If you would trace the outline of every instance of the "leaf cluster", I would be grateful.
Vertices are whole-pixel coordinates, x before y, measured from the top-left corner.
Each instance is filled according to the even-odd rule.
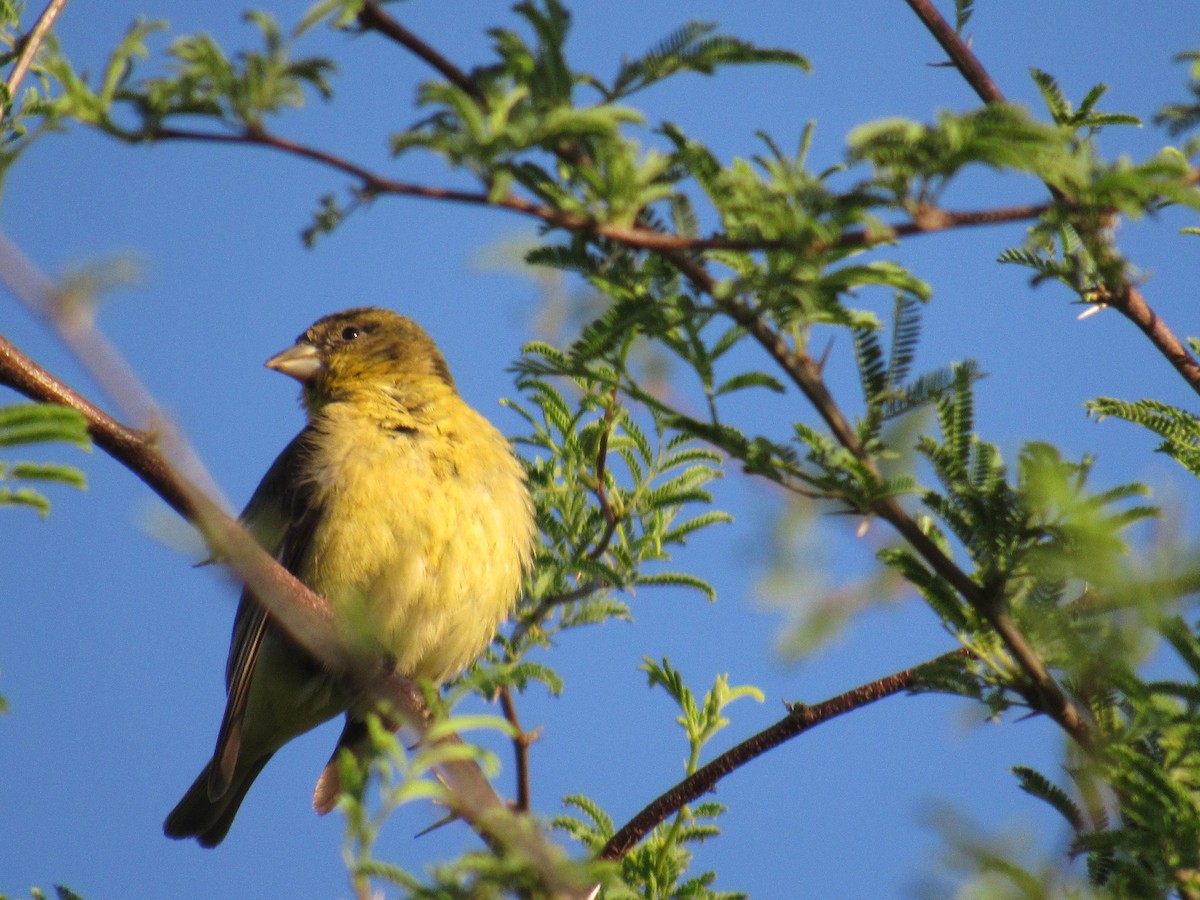
[[[68,443],[85,450],[90,450],[91,442],[83,416],[74,410],[55,405],[26,403],[0,407],[0,448],[55,442]],[[50,505],[48,498],[27,483],[51,483],[64,484],[81,489],[86,488],[86,477],[77,467],[47,462],[0,462],[0,505],[19,505],[33,508],[43,517],[49,513]]]
[[[734,900],[745,895],[712,889],[717,875],[711,871],[688,876],[694,853],[693,846],[720,835],[716,820],[726,809],[721,803],[708,801],[681,807],[671,820],[658,826],[609,873],[604,888],[606,897],[630,898],[659,897],[675,900]],[[684,774],[691,775],[697,770],[702,750],[718,732],[729,724],[723,713],[727,705],[746,696],[762,702],[763,694],[752,686],[730,687],[727,676],[719,675],[701,700],[685,684],[682,674],[665,659],[658,663],[646,658],[642,667],[647,674],[650,686],[663,688],[680,710],[677,721],[684,731],[689,745]],[[581,795],[565,797],[565,803],[579,814],[558,816],[553,823],[594,854],[598,854],[617,832],[611,818],[595,801]]]
[[[153,141],[179,120],[213,122],[226,134],[253,134],[261,131],[267,118],[286,110],[304,106],[309,90],[326,99],[333,95],[329,78],[335,66],[323,56],[296,57],[293,53],[296,41],[321,20],[308,16],[286,36],[271,14],[251,10],[243,18],[258,30],[263,47],[230,55],[208,34],[179,37],[166,48],[168,74],[136,79],[137,62],[151,55],[147,39],[168,27],[164,21],[137,20],[112,52],[95,85],[76,71],[65,57],[55,56],[47,68],[59,87],[59,93],[47,112],[56,120],[74,120],[91,125],[128,142]],[[119,107],[131,110],[136,120],[128,125],[118,113]]]

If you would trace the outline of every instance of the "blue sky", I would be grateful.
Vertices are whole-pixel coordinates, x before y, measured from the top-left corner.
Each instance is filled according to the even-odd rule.
[[[86,458],[61,449],[89,474],[87,493],[58,492],[48,521],[19,510],[0,511],[0,692],[11,705],[0,730],[0,895],[63,882],[88,897],[347,896],[338,818],[311,814],[310,788],[337,734],[328,725],[281,751],[254,787],[227,841],[216,852],[162,838],[161,822],[210,753],[223,702],[222,675],[236,592],[214,569],[198,569],[170,541],[172,514],[132,476],[98,452]],[[178,145],[129,148],[80,131],[46,137],[9,176],[0,225],[44,271],[57,276],[115,256],[136,259],[143,277],[105,299],[100,321],[239,507],[301,422],[294,384],[260,365],[321,314],[356,304],[387,305],[420,320],[440,343],[467,399],[511,432],[520,425],[497,401],[514,393],[507,367],[530,335],[540,296],[533,280],[492,264],[499,246],[531,237],[531,224],[506,213],[414,200],[379,201],[310,251],[297,239],[319,196],[345,186],[338,174],[263,151]],[[532,754],[535,808],[553,816],[563,794],[588,793],[620,823],[680,777],[686,746],[664,694],[648,691],[638,661],[667,655],[700,692],[719,674],[762,688],[766,704],[738,703],[714,753],[778,719],[782,700],[814,702],[952,648],[933,616],[911,597],[867,612],[817,655],[796,662],[776,648],[819,580],[831,588],[858,578],[868,550],[842,518],[820,522],[822,569],[771,604],[760,589],[778,503],[770,491],[730,473],[717,495],[739,522],[698,536],[681,563],[718,587],[714,606],[685,593],[646,589],[633,599],[635,621],[566,636],[551,657],[567,679],[560,699],[533,692],[520,704],[525,726],[545,729]],[[812,731],[724,781],[716,798],[729,805],[722,837],[701,849],[697,869],[717,869],[720,887],[761,898],[907,896],[944,877],[945,842],[929,821],[949,805],[983,829],[1053,854],[1066,840],[1052,815],[1018,791],[1008,769],[1018,763],[1057,773],[1061,738],[1045,721],[981,724],[976,710],[950,698],[893,698]],[[848,129],[886,115],[928,120],[940,109],[969,109],[977,101],[952,70],[928,66],[940,52],[903,3],[694,2],[581,3],[570,51],[576,65],[606,75],[688,19],[715,20],[735,36],[803,51],[815,65],[811,76],[779,66],[684,77],[640,95],[650,123],[672,120],[727,159],[757,152],[756,129],[793,148],[806,121],[817,120],[813,168],[840,162]],[[1052,287],[1029,291],[1025,271],[993,264],[998,252],[1022,239],[1014,227],[918,238],[874,256],[904,261],[935,286],[918,363],[928,369],[973,356],[991,376],[979,385],[979,430],[1012,457],[1026,439],[1054,440],[1070,454],[1097,453],[1097,485],[1145,479],[1184,522],[1192,518],[1193,487],[1130,425],[1088,423],[1080,404],[1093,396],[1148,397],[1194,407],[1194,397],[1132,327],[1111,312],[1080,322],[1067,294]],[[1049,70],[1076,101],[1098,80],[1111,86],[1101,108],[1144,116],[1183,96],[1184,69],[1170,58],[1196,41],[1193,4],[1095,2],[1081,18],[1078,5],[984,1],[972,22],[973,46],[1009,98],[1040,110],[1029,67]],[[338,58],[337,100],[284,117],[276,129],[410,180],[458,184],[435,163],[388,161],[385,136],[414,120],[413,87],[430,73],[379,39],[317,34],[311,49]],[[112,1],[69,4],[57,32],[79,67],[94,70],[137,14],[170,20],[174,33],[205,29],[233,48],[257,41],[235,2]],[[1122,244],[1147,275],[1146,298],[1180,335],[1196,334],[1194,246],[1175,232],[1186,218],[1169,212],[1159,222],[1123,225]],[[517,24],[505,3],[417,1],[392,8],[412,29],[465,68],[488,60],[486,27]],[[459,825],[414,839],[438,814],[415,806],[396,815],[378,852],[414,869],[477,842]],[[13,300],[0,297],[0,331],[74,386],[96,393],[78,365]],[[948,207],[975,208],[1043,200],[1037,186],[1008,178],[968,177],[947,195]],[[1156,127],[1107,132],[1103,150],[1144,159],[1165,140]],[[802,401],[791,394],[780,404],[746,409],[769,429],[771,416],[807,416]],[[844,341],[834,347],[832,382],[851,395]],[[511,794],[507,747],[497,744],[504,766],[497,787]]]

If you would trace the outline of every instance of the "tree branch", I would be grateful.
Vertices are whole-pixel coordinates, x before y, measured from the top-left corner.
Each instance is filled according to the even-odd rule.
[[[509,685],[502,685],[498,692],[499,699],[504,716],[514,730],[512,741],[514,752],[516,795],[514,807],[518,812],[527,813],[531,807],[531,785],[529,763],[529,747],[536,738],[540,728],[533,733],[525,731],[520,722],[514,699]]]
[[[335,154],[279,136],[260,128],[237,132],[211,132],[173,128],[160,128],[150,132],[123,135],[130,142],[151,142],[176,140],[265,147],[318,163],[352,177],[359,183],[359,192],[366,200],[383,195],[397,195],[492,207],[530,216],[552,226],[605,238],[634,249],[657,252],[701,252],[718,249],[745,252],[784,250],[817,254],[833,249],[867,248],[909,237],[955,229],[1013,222],[1037,218],[1049,208],[1049,204],[1029,204],[980,210],[946,210],[928,206],[912,219],[873,230],[848,230],[829,243],[811,242],[785,238],[741,239],[716,234],[705,237],[687,237],[640,227],[612,225],[509,194],[497,196],[484,192],[444,188],[391,179]]]
[[[972,655],[967,648],[961,648],[922,664],[865,684],[813,706],[798,704],[791,707],[787,715],[776,723],[744,740],[659,796],[639,812],[609,840],[599,854],[599,859],[619,860],[652,830],[686,804],[711,791],[720,780],[766,752],[826,721],[913,687],[925,671],[948,660]]]
[[[977,57],[933,5],[932,0],[905,0],[914,12],[943,48],[955,66],[981,99],[988,103],[1005,103],[1005,98]]]
[[[240,134],[209,134],[168,129],[145,135],[143,139],[191,139],[263,145],[330,166],[360,180],[365,194],[399,194],[493,206],[536,217],[548,225],[609,239],[634,248],[659,253],[701,292],[707,294],[760,344],[802,392],[837,440],[877,479],[880,471],[823,381],[821,367],[811,356],[790,346],[747,298],[723,291],[702,262],[690,254],[703,249],[763,249],[762,245],[734,245],[728,238],[688,239],[639,227],[627,228],[602,224],[591,219],[509,195],[497,199],[488,194],[443,190],[387,179],[340,157],[255,129]],[[945,578],[996,631],[1031,684],[1025,694],[1032,707],[1048,714],[1085,749],[1094,745],[1087,721],[1059,686],[1006,610],[931,540],[895,498],[873,502],[871,511],[892,525],[941,577]],[[1045,208],[1025,205],[1009,212],[967,213],[956,223],[952,213],[927,211],[895,230],[915,234],[953,225],[976,225],[1036,216]],[[919,14],[943,25],[936,33],[947,42],[952,57],[986,89],[990,81],[976,59],[926,0],[908,0]],[[424,59],[445,75],[467,78],[443,57],[430,49]],[[397,22],[389,35],[412,50],[415,35],[400,41],[404,29]],[[871,242],[875,238],[864,232],[850,232],[849,247]],[[556,152],[564,160],[577,162],[568,148]],[[486,98],[473,94],[481,109],[487,110]],[[895,239],[884,233],[878,241]]]
[[[983,588],[938,547],[893,496],[874,502],[871,510],[894,527],[940,576],[946,579],[963,598],[984,617],[1001,638],[1031,683],[1026,696],[1032,707],[1048,714],[1082,747],[1089,750],[1095,746],[1088,722],[1051,675],[1032,646],[1005,609],[985,592]],[[881,473],[825,384],[820,366],[812,357],[789,346],[783,336],[774,330],[748,301],[736,295],[722,295],[709,271],[692,258],[682,253],[664,252],[663,256],[670,261],[700,290],[711,296],[760,344],[807,398],[840,444],[853,455],[874,478],[882,479]]]
[[[1140,329],[1194,391],[1200,394],[1200,362],[1151,308],[1138,288],[1127,284],[1104,299],[1107,305],[1117,310]],[[1005,102],[1005,97],[976,56],[932,4],[931,0],[904,0],[947,53],[957,69],[980,98],[987,104]],[[1046,186],[1057,201],[1065,201],[1062,193],[1052,185]]]
[[[16,100],[16,95],[22,81],[32,65],[38,51],[66,4],[68,0],[51,0],[30,31],[17,41],[21,49],[7,80],[6,85],[8,93],[9,103],[0,102],[0,120],[4,117]]]
[[[368,0],[358,14],[358,23],[365,30],[378,32],[409,50],[431,66],[445,78],[473,98],[481,107],[486,106],[486,99],[474,81],[451,62],[388,14],[373,0]]]

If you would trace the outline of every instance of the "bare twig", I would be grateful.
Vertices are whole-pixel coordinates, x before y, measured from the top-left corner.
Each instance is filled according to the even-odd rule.
[[[619,860],[655,827],[686,804],[711,791],[720,780],[762,754],[828,720],[913,687],[925,671],[952,658],[970,656],[968,648],[960,648],[928,662],[860,686],[816,705],[795,704],[784,718],[740,743],[662,794],[640,811],[609,840],[599,854],[601,859]]]
[[[7,80],[6,85],[10,103],[15,103],[16,95],[22,81],[32,65],[38,51],[66,4],[68,0],[51,0],[30,31],[17,41],[21,49]],[[0,100],[0,120],[9,111],[5,104]]]
[[[520,812],[528,812],[531,807],[531,784],[529,764],[529,747],[536,738],[536,734],[525,731],[520,722],[512,692],[508,685],[502,685],[499,689],[498,694],[502,710],[505,718],[513,728],[514,733],[512,740],[514,755],[516,791],[515,809]]]

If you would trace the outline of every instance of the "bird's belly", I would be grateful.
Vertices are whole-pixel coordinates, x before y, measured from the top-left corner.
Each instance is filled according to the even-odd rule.
[[[519,591],[523,550],[513,535],[512,516],[528,515],[514,459],[508,472],[476,467],[470,471],[448,466],[422,450],[419,441],[400,435],[365,453],[361,441],[354,454],[341,460],[337,477],[324,482],[340,486],[325,499],[328,513],[314,535],[312,567],[306,582],[329,599],[352,641],[374,646],[394,659],[397,672],[439,682],[460,672],[483,650]]]

